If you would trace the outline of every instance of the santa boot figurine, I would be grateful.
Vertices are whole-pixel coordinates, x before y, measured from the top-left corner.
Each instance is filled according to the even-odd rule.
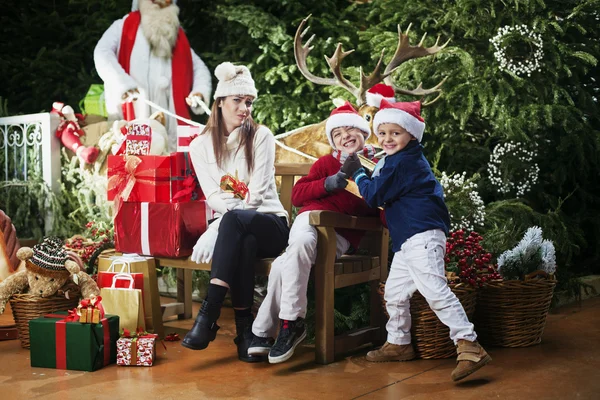
[[[59,102],[53,103],[53,108],[52,112],[57,114],[61,117],[61,121],[56,131],[56,135],[61,141],[64,146],[71,150],[77,155],[79,159],[86,163],[90,164],[94,163],[98,156],[99,152],[98,148],[94,147],[87,147],[81,144],[80,137],[84,135],[84,131],[80,128],[78,116],[75,114],[73,109],[69,106]]]

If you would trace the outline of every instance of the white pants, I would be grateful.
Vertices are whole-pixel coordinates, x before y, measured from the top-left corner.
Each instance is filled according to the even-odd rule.
[[[474,325],[470,323],[462,306],[457,298],[448,286],[445,274],[444,259],[446,244],[445,234],[440,230],[430,230],[412,236],[402,245],[400,250],[394,254],[390,272],[385,287],[386,308],[389,315],[389,320],[386,326],[388,334],[387,342],[394,344],[402,345],[411,343],[411,326],[410,299],[416,290],[421,293],[442,323],[450,328],[450,337],[455,343],[462,338],[474,342],[477,336],[474,331]]]
[[[268,279],[267,295],[260,307],[252,328],[253,333],[260,337],[275,337],[279,324],[279,319],[294,320],[305,317],[307,305],[307,288],[311,269],[316,259],[317,247],[317,230],[309,224],[309,212],[304,212],[297,216],[291,228],[287,248],[280,256],[273,261]],[[350,243],[337,233],[337,257],[341,256],[348,250]]]

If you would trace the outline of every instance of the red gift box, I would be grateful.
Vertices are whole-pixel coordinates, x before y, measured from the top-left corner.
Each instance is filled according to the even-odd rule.
[[[201,132],[203,128],[197,126],[181,125],[177,125],[177,152],[189,152],[189,145],[194,138],[198,136]]]
[[[115,200],[116,196],[120,196],[121,201],[132,202],[161,202],[168,203],[171,199],[171,185],[170,181],[171,167],[171,161],[169,156],[120,156],[108,155],[108,200]]]
[[[117,251],[125,253],[136,253],[150,256],[173,257],[184,257],[192,254],[193,247],[201,235],[207,228],[207,222],[212,216],[212,212],[208,207],[205,201],[191,201],[193,202],[169,203],[123,202],[114,219],[115,239],[115,247]]]
[[[170,154],[171,160],[171,194],[172,202],[184,202],[192,200],[203,200],[205,197],[201,189],[196,176],[188,153],[184,152],[176,152]]]

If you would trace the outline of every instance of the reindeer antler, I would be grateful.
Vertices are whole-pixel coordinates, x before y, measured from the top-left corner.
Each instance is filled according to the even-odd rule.
[[[412,24],[408,26],[407,32],[403,34],[398,24],[398,44],[393,57],[382,74],[381,70],[384,53],[383,51],[371,75],[365,75],[361,66],[360,71],[361,79],[359,89],[343,76],[341,65],[344,58],[355,50],[343,51],[341,42],[338,44],[332,57],[324,56],[334,76],[333,78],[325,78],[316,76],[308,70],[306,61],[309,52],[313,49],[310,45],[314,38],[314,34],[307,40],[306,44],[302,45],[302,40],[310,27],[304,28],[312,14],[301,21],[294,38],[294,54],[298,68],[305,78],[316,84],[330,86],[338,86],[345,89],[355,96],[357,102],[357,106],[361,106],[365,101],[367,90],[376,84],[383,81],[394,88],[396,92],[403,94],[422,96],[436,92],[440,93],[433,101],[422,104],[426,106],[433,103],[441,96],[440,86],[444,83],[445,79],[433,88],[429,89],[423,89],[421,84],[414,90],[403,89],[395,86],[391,80],[390,75],[405,61],[435,54],[444,48],[449,41],[439,47],[439,36],[434,46],[426,48],[423,43],[426,33],[417,46],[410,46],[408,35]]]
[[[432,88],[428,89],[422,89],[422,82],[418,85],[416,89],[411,90],[394,87],[394,89],[397,93],[409,95],[420,96],[425,96],[429,94],[435,93],[439,93],[437,97],[430,101],[423,103],[422,101],[422,106],[425,107],[430,105],[437,101],[440,97],[442,93],[441,87],[447,78],[446,76],[442,81]]]
[[[384,79],[385,83],[393,87],[396,93],[419,96],[424,96],[433,93],[439,93],[437,97],[433,100],[428,102],[422,103],[423,107],[432,104],[440,98],[442,92],[441,88],[442,84],[446,81],[447,77],[431,89],[423,89],[421,82],[416,89],[410,90],[397,87],[392,81],[391,76],[394,70],[407,60],[424,57],[436,54],[447,46],[450,40],[442,45],[438,45],[440,37],[438,36],[434,45],[430,47],[424,47],[423,43],[428,33],[425,33],[417,46],[411,46],[408,36],[412,24],[409,25],[405,33],[403,33],[399,24],[398,27],[398,44],[394,55],[384,71]]]
[[[324,56],[333,73],[334,78],[327,78],[317,77],[308,70],[306,62],[307,55],[314,47],[309,47],[315,36],[314,34],[309,38],[306,44],[302,45],[302,40],[310,27],[309,25],[303,32],[303,29],[312,14],[301,21],[294,38],[294,53],[297,65],[301,73],[310,81],[319,85],[334,86],[339,86],[347,90],[357,97],[357,88],[343,76],[341,68],[342,60],[348,55],[355,51],[354,50],[342,51],[342,44],[338,43],[336,50],[331,58]]]

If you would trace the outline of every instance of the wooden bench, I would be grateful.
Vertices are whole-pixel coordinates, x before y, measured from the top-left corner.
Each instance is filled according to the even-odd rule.
[[[389,232],[382,225],[378,218],[356,217],[328,211],[310,211],[310,224],[316,227],[318,234],[316,263],[313,267],[315,279],[316,321],[316,363],[327,364],[333,362],[336,354],[343,353],[367,343],[381,343],[385,337],[384,318],[380,299],[377,290],[379,282],[387,278]],[[371,285],[370,322],[368,327],[336,336],[334,334],[334,289],[367,282]],[[210,271],[210,263],[197,264],[188,259],[157,258],[157,263],[161,266],[177,268],[177,302],[173,307],[177,307],[178,317],[182,319],[192,318],[192,270]],[[291,191],[297,178],[308,174],[311,164],[275,164],[275,175],[281,179],[280,190],[280,200],[291,217],[292,215]],[[362,229],[368,232],[361,243],[359,253],[368,252],[364,255],[346,255],[336,259],[336,228]],[[268,275],[271,263],[275,259],[263,259],[256,261],[255,274]]]

